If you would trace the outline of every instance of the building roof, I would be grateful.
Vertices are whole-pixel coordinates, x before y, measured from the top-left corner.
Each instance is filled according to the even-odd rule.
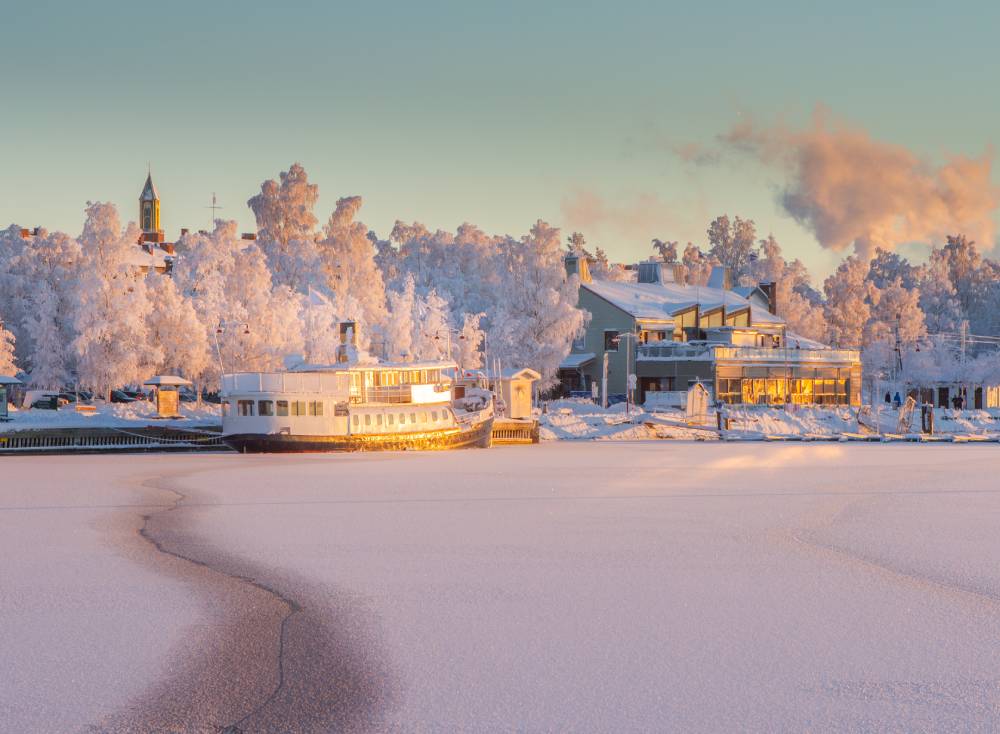
[[[578,369],[584,365],[595,359],[595,354],[589,352],[587,353],[573,353],[566,356],[559,365],[560,369]]]
[[[638,319],[659,320],[670,320],[675,315],[698,305],[703,312],[715,309],[724,305],[728,312],[745,308],[751,305],[750,301],[736,292],[705,286],[694,286],[675,283],[627,283],[596,280],[580,285]],[[754,323],[782,324],[784,320],[759,307],[752,310],[752,319]]]
[[[157,375],[143,382],[143,385],[163,387],[176,386],[185,386],[192,385],[191,381],[185,379],[181,377],[173,375]]]
[[[501,370],[500,375],[502,379],[526,379],[535,381],[541,379],[541,374],[530,368],[511,368]]]
[[[144,187],[140,196],[140,201],[152,201],[159,200],[159,196],[156,188],[152,181],[150,172],[147,177]]]

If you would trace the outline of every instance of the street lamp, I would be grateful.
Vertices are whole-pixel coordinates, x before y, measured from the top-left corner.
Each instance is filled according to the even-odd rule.
[[[229,321],[221,319],[213,334],[220,368],[220,381],[221,375],[225,373],[225,369],[223,363],[219,341],[219,335],[224,334],[227,328],[235,327],[242,328],[242,332],[245,336],[250,334],[249,327],[247,322]]]
[[[630,362],[632,347],[626,344],[626,415],[630,416],[630,399],[633,388],[631,380],[631,375]],[[619,344],[622,339],[628,340],[631,339],[637,341],[639,337],[635,332],[626,332],[620,333],[613,340],[615,344]]]

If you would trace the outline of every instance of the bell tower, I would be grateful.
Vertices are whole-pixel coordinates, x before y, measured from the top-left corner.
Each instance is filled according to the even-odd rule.
[[[140,209],[140,225],[142,232],[142,242],[163,242],[164,238],[163,232],[160,227],[160,199],[155,186],[152,181],[150,172],[148,176],[139,199]]]

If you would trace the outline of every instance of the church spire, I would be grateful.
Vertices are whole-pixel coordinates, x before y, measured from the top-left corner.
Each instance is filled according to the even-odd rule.
[[[160,201],[158,193],[149,172],[139,200],[140,208],[140,225],[143,232],[143,241],[162,241],[160,225]]]

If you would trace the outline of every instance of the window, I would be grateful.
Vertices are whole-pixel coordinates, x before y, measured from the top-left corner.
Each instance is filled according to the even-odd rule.
[[[604,350],[608,352],[618,352],[618,340],[619,332],[616,330],[604,330]]]
[[[355,415],[352,415],[352,423],[355,428],[359,426],[359,418],[357,414],[353,414]]]
[[[383,425],[383,415],[381,414],[377,414],[376,417],[376,423],[379,427]]]
[[[431,413],[433,423],[438,421],[438,413],[436,410]]]
[[[323,402],[314,401],[309,403],[309,416],[323,416],[324,412],[323,407]]]
[[[371,426],[371,415],[369,414],[365,414],[364,418],[366,427],[367,426]]]
[[[294,401],[291,405],[291,412],[293,416],[301,416],[306,415],[306,403],[303,401]]]
[[[389,414],[386,416],[388,425],[392,426],[394,423],[394,416],[393,414]]]
[[[402,425],[406,423],[406,419],[405,414],[401,413],[400,415],[399,413],[399,423]]]
[[[259,400],[258,403],[258,414],[261,416],[272,416],[274,413],[273,406],[273,402],[269,400]]]
[[[279,416],[289,416],[289,405],[288,401],[284,400],[276,401],[276,414]]]
[[[246,417],[247,416],[254,416],[254,400],[240,400],[237,402],[238,410],[238,415]]]
[[[573,350],[580,351],[585,350],[586,346],[586,335],[583,331],[578,337],[574,338],[572,345]]]
[[[410,416],[410,421],[411,423],[415,423],[417,422],[417,418],[416,413],[411,413]]]
[[[424,423],[428,422],[428,416],[427,412],[422,412],[420,416],[420,420]]]

